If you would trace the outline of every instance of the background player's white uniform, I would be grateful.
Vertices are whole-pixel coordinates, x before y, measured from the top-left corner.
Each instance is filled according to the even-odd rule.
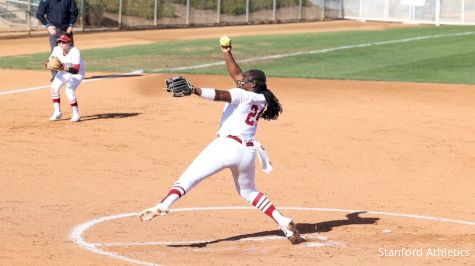
[[[60,96],[60,90],[67,82],[68,84],[65,90],[68,100],[72,107],[73,115],[73,120],[75,114],[78,120],[79,118],[79,113],[77,105],[77,100],[75,94],[76,90],[85,76],[85,65],[80,55],[80,51],[76,47],[72,46],[66,56],[60,46],[56,46],[53,50],[50,57],[54,56],[58,58],[65,66],[72,67],[79,67],[79,71],[76,75],[65,71],[59,71],[53,80],[52,85],[52,93],[51,93],[54,104],[55,112],[49,120],[55,120],[55,113],[60,119],[61,115],[59,102]]]
[[[80,51],[76,47],[72,46],[68,54],[64,55],[63,50],[57,45],[53,50],[50,57],[53,56],[58,58],[64,65],[68,66],[79,65],[79,73],[73,74],[63,71],[58,72],[53,81],[52,86],[54,90],[59,90],[65,83],[70,82],[66,89],[66,93],[68,94],[68,90],[71,90],[74,96],[74,91],[79,85],[84,78],[85,74],[85,65],[80,55]],[[71,100],[68,95],[68,98]]]

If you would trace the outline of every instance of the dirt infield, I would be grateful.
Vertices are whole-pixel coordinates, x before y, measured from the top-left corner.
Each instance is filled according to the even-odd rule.
[[[224,171],[207,179],[173,207],[196,209],[172,213],[148,223],[139,222],[137,217],[115,217],[100,223],[95,219],[106,216],[132,213],[151,206],[165,194],[175,180],[199,152],[213,139],[218,128],[222,104],[195,98],[172,98],[159,86],[168,75],[152,75],[103,79],[82,84],[77,93],[83,121],[75,124],[68,121],[69,108],[63,100],[65,116],[61,122],[47,122],[52,108],[48,89],[5,95],[10,90],[48,85],[49,72],[0,70],[0,150],[0,186],[2,190],[0,198],[0,265],[127,265],[144,262],[171,265],[271,265],[358,264],[375,265],[458,264],[473,265],[475,261],[475,182],[474,178],[475,86],[429,84],[269,78],[269,85],[285,107],[282,117],[274,122],[261,121],[257,137],[265,146],[272,159],[275,170],[269,176],[257,170],[257,187],[268,195],[277,207],[328,208],[334,209],[284,209],[282,213],[293,216],[308,242],[293,247],[283,238],[273,222],[257,210],[228,208],[248,206],[235,192],[230,173]],[[229,77],[219,76],[188,75],[196,85],[226,89],[233,85]],[[81,233],[82,247],[70,239],[74,227]],[[215,211],[199,209],[204,207],[224,207]],[[94,35],[77,35],[80,42]],[[399,250],[405,252],[403,256],[391,256]],[[76,228],[87,221],[98,222]],[[87,73],[88,77],[104,73]],[[217,33],[210,29],[209,36]]]

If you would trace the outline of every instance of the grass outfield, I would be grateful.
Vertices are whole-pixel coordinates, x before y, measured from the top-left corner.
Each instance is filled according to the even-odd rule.
[[[252,58],[299,53],[303,54],[273,59],[265,59],[241,63],[242,69],[258,68],[263,70],[270,76],[336,79],[377,80],[453,83],[475,84],[474,68],[475,64],[475,27],[465,26],[442,26],[432,27],[409,28],[380,31],[317,33],[263,36],[250,36],[233,38],[233,53],[238,61]],[[126,72],[142,68],[147,72],[164,72],[171,68],[219,62],[223,60],[216,38],[191,41],[178,41],[141,45],[125,46],[117,48],[80,50],[89,71]],[[42,53],[33,55],[0,57],[0,68],[39,69],[48,54]],[[170,71],[186,73],[217,74],[228,74],[223,65],[188,70]],[[392,43],[373,44],[388,41],[395,41]],[[468,33],[465,35],[454,36],[458,33]],[[325,53],[320,51],[324,49],[331,49]],[[414,39],[422,36],[427,36],[421,39]]]

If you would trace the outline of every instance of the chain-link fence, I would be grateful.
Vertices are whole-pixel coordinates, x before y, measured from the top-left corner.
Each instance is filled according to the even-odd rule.
[[[315,21],[323,20],[325,16],[325,0],[76,0],[80,13],[76,25],[76,30],[95,30],[115,28],[158,28],[196,26],[229,25],[292,22]],[[36,18],[39,0],[0,0],[0,31],[31,31],[45,29]]]
[[[470,24],[475,25],[475,0],[76,0],[80,12],[76,26],[76,31],[98,30],[105,29],[155,28],[224,25],[316,21],[326,19],[347,19],[389,21],[411,23],[454,24]],[[43,29],[36,16],[39,0],[0,0],[0,32],[17,31],[31,31]]]
[[[216,25],[251,24],[281,22],[317,21],[324,19],[324,0],[85,0],[82,4],[82,17],[84,29],[91,29],[105,27],[132,28],[157,27],[209,26]]]

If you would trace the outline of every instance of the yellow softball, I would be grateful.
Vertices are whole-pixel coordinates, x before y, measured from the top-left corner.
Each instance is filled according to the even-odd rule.
[[[225,47],[227,47],[231,45],[231,38],[230,38],[227,36],[222,36],[220,39],[220,46]]]

